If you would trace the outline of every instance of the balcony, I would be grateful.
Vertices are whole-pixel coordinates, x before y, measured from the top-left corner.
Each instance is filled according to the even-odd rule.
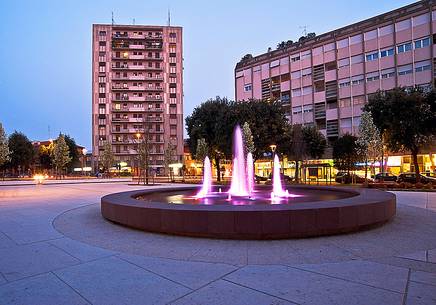
[[[112,122],[128,122],[129,120],[129,118],[127,117],[118,117],[118,118],[114,116],[112,116]]]
[[[147,44],[145,47],[145,49],[150,50],[162,50],[163,47],[162,44]]]
[[[129,75],[128,80],[146,80],[146,77],[144,76],[130,76]]]
[[[128,34],[129,33],[114,33],[112,36],[112,38],[117,39],[124,39],[129,37]]]
[[[147,56],[146,59],[152,61],[152,60],[161,61],[164,59],[163,56],[157,57],[152,57],[154,56],[150,57]]]
[[[148,67],[148,66],[144,68],[144,70],[153,71],[161,71],[164,69],[161,67],[158,68],[154,67]]]
[[[163,77],[161,76],[159,77],[145,77],[145,80],[152,81],[162,81],[163,79]]]
[[[123,64],[119,65],[112,65],[112,69],[114,70],[125,69],[129,69],[129,66],[126,64]]]
[[[116,42],[113,41],[112,44],[112,49],[116,50],[120,50],[129,49],[129,43],[125,42],[120,42],[122,43]]]
[[[146,96],[145,99],[147,101],[163,101],[163,97],[159,96],[160,97],[152,96]]]
[[[163,91],[163,87],[153,87],[149,88],[151,87],[147,87],[143,90],[148,91]]]
[[[147,40],[150,40],[163,39],[163,35],[149,35],[145,36],[146,41]]]
[[[130,44],[130,49],[143,49],[141,50],[145,49],[145,46],[143,45],[136,45],[132,44],[131,46]]]

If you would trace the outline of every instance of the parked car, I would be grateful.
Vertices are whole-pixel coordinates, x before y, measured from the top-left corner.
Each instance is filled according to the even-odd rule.
[[[259,176],[260,175],[255,175],[255,180],[257,184],[258,182],[258,184],[262,182],[266,182],[268,179],[267,177]]]
[[[358,183],[363,183],[365,182],[365,178],[357,175],[357,174],[345,172],[338,172],[336,175],[335,181],[338,183],[343,183],[348,184],[353,182]]]
[[[401,173],[398,177],[397,182],[400,183],[404,182],[411,183],[416,183],[416,173]],[[436,178],[428,177],[421,174],[420,175],[420,182],[424,184],[431,183],[436,185]]]
[[[398,177],[397,176],[390,173],[379,173],[375,175],[374,180],[376,182],[396,182]]]
[[[293,181],[295,179],[291,177],[283,174],[284,173],[280,173],[280,177],[281,181],[286,182],[284,183],[289,183]],[[272,180],[272,176],[273,175],[269,174],[268,179],[271,180]]]

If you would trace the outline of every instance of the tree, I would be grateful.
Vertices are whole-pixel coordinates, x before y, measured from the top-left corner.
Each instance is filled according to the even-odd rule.
[[[412,156],[417,182],[419,181],[420,173],[418,161],[417,157],[422,147],[430,142],[436,132],[436,93],[433,91],[425,92],[417,88],[394,88],[393,90],[387,91],[380,91],[371,98],[365,107],[365,111],[369,111],[373,117],[374,123],[381,132],[389,150],[394,152],[403,151],[409,151]]]
[[[314,126],[307,125],[309,126],[304,126],[301,130],[302,134],[302,138],[304,143],[304,151],[305,155],[309,156],[314,159],[320,159],[324,154],[325,150],[327,146],[327,141],[324,135]]]
[[[18,171],[18,174],[21,174],[21,171],[29,168],[33,161],[34,155],[34,149],[32,144],[30,141],[23,133],[16,131],[10,135],[8,141],[9,148],[10,154],[10,159],[9,163],[11,168]]]
[[[361,119],[359,127],[359,136],[357,140],[357,147],[360,155],[364,156],[365,162],[365,180],[367,179],[368,161],[373,163],[380,158],[383,147],[383,144],[380,133],[377,127],[375,125],[371,113],[367,111],[364,111],[361,116]]]
[[[245,55],[241,58],[240,62],[244,62],[249,60],[253,58],[252,54],[247,54]]]
[[[52,153],[52,161],[56,169],[57,174],[61,173],[61,178],[62,176],[62,172],[65,168],[66,170],[67,165],[71,160],[69,149],[64,137],[61,133],[55,142],[54,147]]]
[[[208,154],[209,147],[205,139],[203,138],[199,138],[201,139],[197,139],[197,143],[195,157],[196,160],[203,162],[205,158]]]
[[[250,126],[248,122],[245,122],[242,127],[242,131],[244,140],[245,151],[248,153],[249,152],[254,153],[256,148],[253,140],[253,136],[251,131]]]
[[[110,142],[106,141],[103,146],[103,150],[101,156],[100,155],[100,160],[104,168],[104,171],[106,171],[108,175],[109,178],[110,176],[110,169],[113,165],[115,163],[115,159],[114,154],[112,150],[112,146]]]
[[[171,181],[173,179],[172,175],[172,171],[170,167],[171,164],[175,161],[176,145],[172,144],[173,143],[168,143],[167,147],[164,152],[164,162],[166,170],[168,174],[169,181]]]
[[[148,185],[149,181],[149,177],[150,157],[151,148],[150,145],[150,137],[148,131],[149,129],[147,125],[145,129],[146,133],[138,138],[139,143],[138,144],[137,155],[140,171],[144,173],[144,184]],[[140,181],[141,174],[139,176],[138,183],[139,185],[139,179]]]
[[[347,171],[348,173],[352,170],[356,169],[356,163],[362,161],[362,157],[359,152],[357,141],[357,137],[349,134],[344,135],[339,137],[333,144],[333,157],[334,165],[338,170]]]
[[[0,124],[0,168],[4,166],[6,163],[10,161],[10,152],[8,144],[8,139],[5,131],[1,123]],[[4,168],[3,170],[3,180],[4,178]]]
[[[73,172],[74,167],[81,167],[81,162],[80,158],[81,154],[80,153],[77,145],[75,141],[72,137],[68,135],[64,135],[65,141],[69,149],[70,154],[71,158],[70,162],[68,162],[67,167],[69,173]]]
[[[52,169],[53,164],[52,155],[53,154],[54,142],[50,141],[51,142],[47,145],[41,144],[37,153],[39,160],[40,165],[42,170],[48,170]]]
[[[186,118],[186,127],[189,138],[188,142],[191,152],[196,155],[197,144],[198,139],[204,139],[208,145],[208,156],[214,161],[217,173],[217,177],[218,181],[221,181],[220,166],[220,161],[224,156],[231,157],[232,151],[231,152],[232,143],[232,134],[235,123],[232,117],[231,108],[232,103],[226,98],[217,97],[214,99],[210,99],[195,108],[192,114]]]

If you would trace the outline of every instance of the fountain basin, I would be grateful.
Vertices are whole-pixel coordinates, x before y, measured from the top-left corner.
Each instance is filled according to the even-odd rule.
[[[164,202],[157,196],[152,194],[175,193],[192,193],[198,189],[190,186],[186,187],[151,189],[110,194],[101,198],[101,214],[107,219],[116,223],[144,231],[198,237],[233,239],[276,239],[308,237],[337,234],[359,231],[384,224],[395,216],[396,208],[396,199],[394,194],[372,189],[359,189],[328,187],[302,186],[292,187],[292,191],[310,194],[318,192],[340,192],[343,196],[338,199],[298,202],[294,204],[258,204],[242,205],[222,204],[180,204]],[[137,200],[138,197],[149,198],[149,201]]]

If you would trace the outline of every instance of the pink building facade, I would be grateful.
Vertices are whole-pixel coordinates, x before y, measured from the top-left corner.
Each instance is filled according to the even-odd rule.
[[[123,162],[133,169],[138,165],[137,156],[138,142],[147,137],[149,141],[151,168],[158,173],[164,173],[164,153],[170,144],[175,148],[173,155],[173,163],[181,162],[183,155],[183,66],[182,43],[182,28],[171,26],[115,25],[93,24],[92,117],[92,140],[94,160],[99,160],[105,142],[110,142],[117,162]]]
[[[408,87],[415,86],[429,87],[434,86],[436,46],[436,4],[432,1],[421,1],[405,7],[317,36],[302,43],[295,43],[287,48],[266,53],[238,63],[235,69],[235,86],[236,100],[261,99],[272,99],[281,100],[286,108],[290,122],[294,124],[315,124],[330,140],[344,133],[357,133],[362,109],[369,96],[379,89],[388,90],[398,86]]]

